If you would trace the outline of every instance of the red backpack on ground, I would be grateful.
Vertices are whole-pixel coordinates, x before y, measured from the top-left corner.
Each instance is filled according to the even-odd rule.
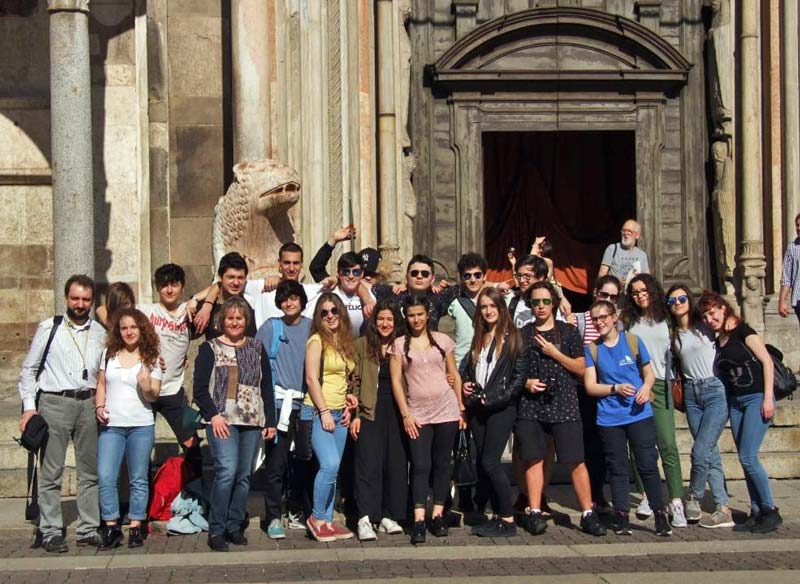
[[[175,456],[167,459],[159,468],[154,476],[151,500],[148,515],[151,520],[166,521],[173,517],[170,508],[173,501],[185,486],[195,478],[193,471],[182,456]]]

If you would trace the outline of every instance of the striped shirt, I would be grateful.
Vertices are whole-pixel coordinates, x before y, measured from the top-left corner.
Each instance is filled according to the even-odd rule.
[[[600,335],[595,325],[591,320],[590,315],[590,311],[586,311],[583,315],[585,326],[583,340],[583,345],[588,345],[597,340],[600,336]]]
[[[57,392],[65,390],[82,390],[95,388],[97,372],[100,366],[101,356],[106,344],[106,333],[102,325],[91,319],[82,325],[74,325],[66,316],[55,334],[47,356],[44,368],[37,384],[35,377],[43,355],[45,346],[53,326],[53,318],[42,321],[39,325],[21,369],[18,388],[23,404],[23,410],[35,409],[35,403],[37,388],[44,392]],[[86,380],[83,377],[84,368],[87,373]]]
[[[781,287],[787,287],[791,288],[790,306],[794,308],[800,301],[800,238],[797,238],[788,246],[784,257],[780,283]]]

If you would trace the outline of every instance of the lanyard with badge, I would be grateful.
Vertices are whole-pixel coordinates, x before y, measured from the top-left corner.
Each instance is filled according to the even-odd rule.
[[[83,367],[81,376],[84,381],[88,381],[88,370],[86,366],[86,355],[88,344],[90,330],[90,326],[85,329],[86,333],[82,350],[68,323],[67,323],[65,319],[64,324],[69,336],[79,353],[81,357]]]

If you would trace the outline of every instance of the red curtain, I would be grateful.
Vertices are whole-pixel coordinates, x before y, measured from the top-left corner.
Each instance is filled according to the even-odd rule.
[[[588,293],[596,275],[605,246],[619,239],[619,229],[626,218],[635,217],[635,149],[633,132],[488,132],[483,134],[484,176],[484,215],[486,254],[489,265],[489,279],[495,282],[512,277],[507,256],[508,247],[516,247],[518,259],[527,254],[535,235],[545,235],[552,245],[556,277],[564,287],[581,294]]]

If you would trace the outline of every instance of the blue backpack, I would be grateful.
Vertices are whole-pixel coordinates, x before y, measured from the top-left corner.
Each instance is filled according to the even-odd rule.
[[[272,336],[270,345],[268,351],[268,355],[272,372],[273,384],[276,377],[277,361],[277,356],[282,336],[283,338],[284,326],[282,318],[271,318],[272,328]]]

